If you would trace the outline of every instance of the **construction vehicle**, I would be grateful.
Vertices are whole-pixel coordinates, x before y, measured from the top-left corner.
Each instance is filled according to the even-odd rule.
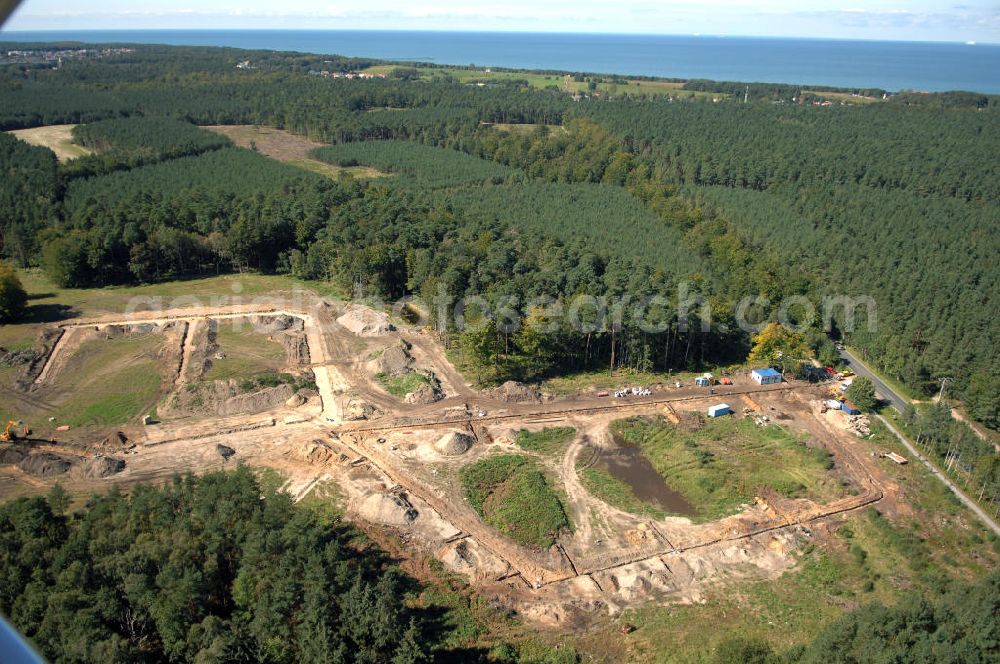
[[[20,424],[16,421],[11,420],[7,422],[5,429],[0,434],[0,442],[12,442],[17,439],[17,434],[16,427]]]

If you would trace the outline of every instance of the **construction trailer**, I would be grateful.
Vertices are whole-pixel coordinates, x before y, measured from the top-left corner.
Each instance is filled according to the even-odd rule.
[[[751,375],[754,381],[761,385],[776,384],[781,383],[782,379],[781,373],[772,368],[769,367],[752,370]]]
[[[841,410],[842,410],[849,415],[861,415],[861,410],[856,406],[849,401],[841,401]]]
[[[722,403],[711,406],[708,409],[708,416],[712,418],[728,415],[733,412],[730,406],[727,404]]]

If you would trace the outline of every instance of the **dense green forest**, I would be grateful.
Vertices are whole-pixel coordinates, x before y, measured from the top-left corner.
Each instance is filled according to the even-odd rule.
[[[330,80],[310,72],[365,67],[370,61],[228,49],[140,47],[134,53],[93,61],[71,61],[60,68],[0,68],[0,128],[105,120],[77,131],[81,141],[112,146],[96,156],[57,167],[47,152],[3,140],[0,156],[6,177],[0,197],[4,254],[21,265],[63,262],[62,283],[92,284],[145,281],[218,270],[285,270],[367,288],[382,296],[432,293],[441,282],[458,288],[453,294],[570,296],[594,285],[593,296],[664,294],[677,304],[679,283],[711,304],[715,328],[686,334],[689,321],[673,320],[667,332],[649,337],[630,325],[558,338],[526,369],[528,351],[498,328],[491,344],[466,340],[496,379],[607,364],[614,341],[617,361],[636,368],[681,368],[735,357],[746,348],[747,335],[733,332],[732,310],[743,297],[872,296],[878,305],[876,329],[844,330],[845,315],[835,315],[833,332],[860,349],[871,362],[916,389],[930,393],[941,376],[954,377],[953,395],[967,397],[970,385],[993,384],[1000,371],[997,282],[989,260],[998,253],[1000,127],[994,98],[967,94],[895,95],[886,102],[827,107],[782,103],[795,86],[757,86],[748,105],[737,95],[721,102],[613,99],[575,103],[560,91],[531,89],[522,81],[469,87],[449,77]],[[337,163],[368,163],[402,173],[402,177],[364,185],[319,182],[301,173],[254,178],[270,168],[175,120],[197,124],[256,123],[285,128],[336,145],[318,154]],[[246,185],[235,190],[213,181],[224,168],[214,159],[233,159]],[[185,167],[208,176],[197,186],[169,163],[179,154],[189,155]],[[738,84],[689,81],[691,90],[734,92]],[[72,251],[40,251],[56,237],[79,237]],[[976,409],[988,423],[997,406],[988,399]],[[533,123],[535,129],[512,131],[490,123]],[[334,245],[345,240],[355,243],[351,257]],[[481,160],[449,155],[441,147],[465,152]],[[555,248],[534,260],[535,246]]]
[[[323,513],[295,506],[288,494],[264,490],[249,469],[173,480],[162,487],[138,486],[129,495],[116,490],[92,498],[82,512],[66,514],[65,494],[18,500],[0,506],[0,611],[53,662],[267,661],[272,662],[425,662],[436,638],[432,616],[407,607],[404,599],[415,586],[377,552],[357,549],[357,533],[331,522]]]
[[[399,174],[416,186],[423,187],[440,187],[491,182],[499,184],[514,175],[514,170],[452,150],[397,140],[383,140],[346,143],[312,150],[311,156],[321,161],[341,166],[370,165],[388,173]]]
[[[228,138],[176,119],[133,117],[100,121],[74,127],[73,134],[75,142],[98,153],[75,159],[66,164],[66,174],[71,177],[87,176],[125,169],[183,156],[190,156],[233,145]]]

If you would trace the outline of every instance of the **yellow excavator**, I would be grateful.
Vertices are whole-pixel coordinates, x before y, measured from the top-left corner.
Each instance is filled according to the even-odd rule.
[[[13,442],[17,437],[16,427],[18,426],[18,422],[11,420],[7,422],[7,423],[2,433],[0,433],[0,442]]]

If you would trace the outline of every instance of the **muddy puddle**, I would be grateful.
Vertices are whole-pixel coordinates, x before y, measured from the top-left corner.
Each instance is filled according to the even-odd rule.
[[[627,484],[638,498],[648,504],[674,515],[691,517],[697,515],[697,510],[683,495],[669,487],[664,480],[656,471],[647,457],[639,447],[626,445],[615,435],[616,448],[610,449],[602,449],[594,467],[604,470],[617,479]]]

